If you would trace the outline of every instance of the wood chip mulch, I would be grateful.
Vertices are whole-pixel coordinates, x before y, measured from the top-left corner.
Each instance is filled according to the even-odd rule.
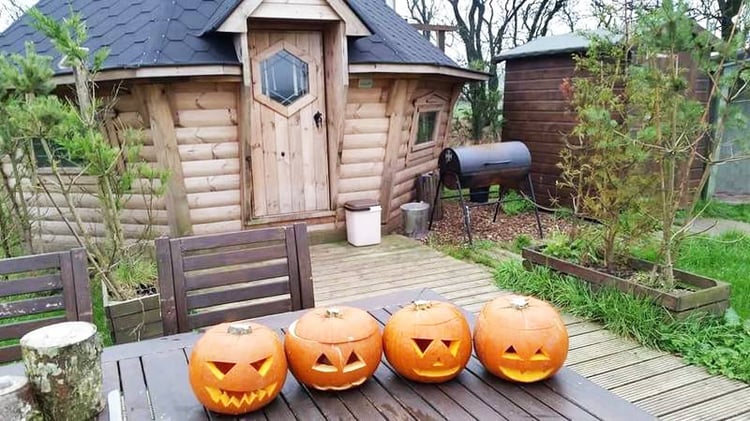
[[[470,213],[472,236],[474,240],[490,240],[498,242],[511,242],[520,234],[528,235],[535,240],[539,239],[535,217],[533,212],[527,212],[513,216],[506,215],[502,210],[498,213],[497,221],[493,224],[492,219],[495,207],[491,206],[470,207]],[[439,221],[434,221],[432,229],[423,241],[447,245],[460,245],[467,242],[463,219],[463,214],[457,202],[447,201],[443,203],[444,211],[443,219]],[[571,223],[564,219],[556,218],[552,213],[540,212],[542,227],[545,237],[555,230],[568,231],[571,227]]]

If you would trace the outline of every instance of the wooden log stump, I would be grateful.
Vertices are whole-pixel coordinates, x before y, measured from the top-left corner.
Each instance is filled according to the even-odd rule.
[[[58,420],[88,420],[93,418],[103,409],[101,356],[102,346],[95,324],[75,321],[50,325],[30,332],[23,336],[20,342],[25,369],[41,412],[45,419]]]
[[[20,376],[0,376],[0,418],[7,420],[18,420],[22,421],[41,420],[41,415],[36,405],[31,385],[26,377]]]

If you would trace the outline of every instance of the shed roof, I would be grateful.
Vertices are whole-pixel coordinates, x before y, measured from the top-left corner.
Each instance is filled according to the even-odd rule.
[[[570,53],[583,51],[587,50],[590,43],[589,38],[586,33],[575,32],[565,34],[540,37],[520,46],[514,48],[501,53],[492,59],[495,63],[511,59],[546,55]],[[592,34],[600,36],[607,36],[609,33],[605,31],[592,31]]]
[[[84,45],[92,51],[108,46],[111,52],[104,64],[103,70],[164,66],[214,65],[241,65],[233,46],[231,34],[213,32],[242,0],[40,0],[36,7],[43,13],[59,20],[69,15],[71,9],[80,12],[88,27],[89,39]],[[422,36],[381,0],[347,0],[348,4],[371,31],[372,35],[355,39],[349,37],[349,62],[353,64],[424,64],[450,67],[465,70]],[[30,25],[31,19],[27,14],[0,34],[0,51],[8,53],[23,53],[26,40],[34,41],[38,53],[53,56],[57,62],[60,57],[47,39]],[[59,74],[66,73],[67,69],[55,69]]]

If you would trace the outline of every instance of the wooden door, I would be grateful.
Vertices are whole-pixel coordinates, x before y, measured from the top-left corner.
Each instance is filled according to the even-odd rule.
[[[248,34],[249,50],[252,67],[251,131],[249,151],[252,175],[252,215],[256,217],[317,212],[330,209],[327,148],[325,90],[322,33],[313,31],[252,31]]]

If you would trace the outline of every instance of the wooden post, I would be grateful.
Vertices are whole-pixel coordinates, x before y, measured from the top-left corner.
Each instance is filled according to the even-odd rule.
[[[439,175],[438,171],[432,171],[432,172],[420,175],[417,179],[417,200],[430,204],[430,207],[435,206],[434,215],[434,220],[441,220],[443,216],[442,198],[440,196],[435,203],[435,195],[439,179]]]
[[[346,35],[346,29],[343,22],[338,22],[327,27],[324,33],[326,96],[326,120],[328,140],[328,154],[330,201],[330,208],[336,210],[338,203],[339,177],[343,147],[344,128],[345,118],[346,98],[349,81],[347,67],[348,63]]]
[[[101,356],[102,346],[95,324],[75,321],[59,323],[40,328],[26,334],[20,340],[24,365],[35,396],[44,419],[57,420],[91,420],[103,409]]]
[[[143,94],[146,100],[148,110],[150,125],[153,135],[153,140],[157,156],[157,161],[160,167],[169,171],[168,185],[166,191],[166,199],[167,215],[171,233],[174,237],[192,234],[192,226],[182,166],[177,141],[173,115],[166,92],[166,87],[162,85],[148,85],[137,88],[145,90]]]
[[[26,377],[20,376],[0,376],[0,415],[7,420],[16,420],[23,421],[39,419],[40,416],[31,386]]]

